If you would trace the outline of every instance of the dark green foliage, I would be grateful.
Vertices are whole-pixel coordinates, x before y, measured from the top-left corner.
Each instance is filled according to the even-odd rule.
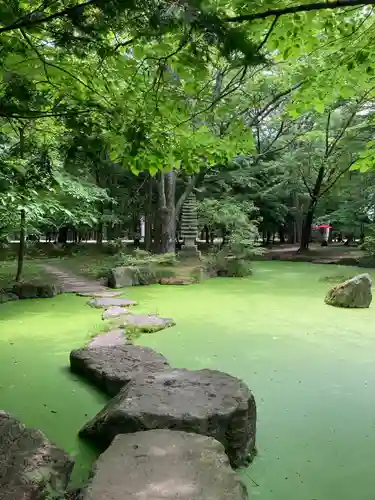
[[[366,255],[370,257],[375,258],[375,233],[373,230],[369,235],[365,237],[364,242],[362,246],[362,251],[363,249],[366,254]]]
[[[13,285],[9,292],[14,294],[20,299],[43,298],[53,298],[62,291],[60,287],[55,284],[30,283],[26,282],[21,282]]]
[[[252,268],[251,261],[238,257],[228,255],[226,252],[220,251],[211,253],[205,260],[205,264],[209,275],[213,277],[215,276],[224,277],[244,277],[252,275]]]

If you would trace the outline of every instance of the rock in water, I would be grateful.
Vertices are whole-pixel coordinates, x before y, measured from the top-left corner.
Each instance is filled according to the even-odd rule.
[[[123,345],[127,343],[127,339],[124,330],[119,328],[118,328],[102,333],[93,338],[88,345],[89,348],[94,348],[114,346]]]
[[[117,318],[125,314],[129,314],[129,310],[122,307],[116,306],[111,306],[102,313],[102,318],[103,320]]]
[[[115,298],[95,298],[88,302],[88,306],[89,305],[94,308],[99,308],[107,309],[113,306],[120,307],[126,307],[138,304],[134,301],[129,299],[125,299],[119,298],[113,297]]]
[[[238,467],[246,464],[250,455],[254,454],[255,448],[256,420],[256,405],[253,395],[244,382],[225,373],[209,370],[191,371],[183,369],[172,369],[162,372],[142,375],[135,378],[114,398],[80,432],[80,436],[92,438],[98,445],[108,447],[116,435],[154,429],[167,429],[180,430],[213,437],[223,444],[232,466]]]
[[[164,318],[154,314],[149,315],[143,314],[130,314],[121,316],[121,322],[122,326],[126,329],[130,327],[132,329],[139,332],[153,333],[175,325],[175,321],[171,318]]]
[[[334,286],[326,295],[325,302],[329,305],[346,308],[367,308],[370,306],[372,299],[372,294],[371,289],[372,281],[370,275],[366,273],[358,275],[340,284]]]
[[[112,443],[95,464],[91,481],[83,493],[83,500],[134,500],[138,499],[157,500],[247,500],[247,490],[230,466],[222,445],[213,438],[179,431],[161,430],[153,430],[117,436]]]
[[[27,428],[5,412],[0,412],[0,500],[44,500],[50,498],[51,492],[63,494],[68,484],[74,463],[73,459],[47,439],[41,431]]]
[[[74,350],[70,353],[70,361],[71,371],[84,376],[105,392],[112,396],[116,394],[137,375],[144,372],[152,372],[164,370],[169,367],[168,362],[164,356],[147,347],[142,347],[130,344],[104,347],[86,348]]]

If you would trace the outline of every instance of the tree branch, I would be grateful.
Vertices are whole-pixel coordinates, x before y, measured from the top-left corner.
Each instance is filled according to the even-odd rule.
[[[353,164],[356,163],[357,159],[351,161],[347,167],[339,172],[339,174],[334,178],[332,182],[325,187],[319,194],[319,198],[320,198],[333,187],[336,183],[345,173],[349,171]]]
[[[29,111],[24,114],[20,113],[11,112],[11,113],[4,111],[0,110],[0,116],[9,119],[31,119],[31,120],[35,119],[52,117],[56,117],[75,116],[81,114],[90,113],[92,110],[86,110],[71,112],[47,112]]]
[[[338,143],[342,138],[356,115],[358,111],[358,106],[357,106],[346,121],[337,135],[330,146],[328,148],[325,153],[324,157],[327,158],[332,154],[336,147]]]
[[[137,37],[135,37],[133,38],[128,40],[124,42],[118,42],[114,48],[114,49],[112,50],[117,51],[119,48],[128,46],[132,44],[136,41]]]
[[[257,49],[258,53],[264,46],[267,42],[279,19],[279,16],[275,16],[275,18],[272,23],[265,37],[258,47]]]
[[[102,0],[87,0],[87,1],[65,9],[45,17],[41,17],[39,12],[33,12],[27,15],[22,17],[15,22],[7,26],[0,28],[0,33],[14,30],[22,28],[27,28],[34,25],[43,24],[52,20],[68,16],[72,14],[77,11],[81,11],[90,5],[94,5],[100,2]]]
[[[331,111],[328,112],[326,127],[325,136],[325,152],[324,156],[326,159],[329,153],[329,135],[330,125],[331,115]]]
[[[297,167],[300,173],[303,183],[306,188],[311,199],[313,199],[314,196],[312,191],[309,185],[308,184],[304,174],[302,170],[299,166]]]
[[[223,21],[233,23],[238,23],[247,21],[251,21],[259,19],[265,19],[274,16],[280,17],[281,16],[303,12],[311,12],[323,10],[332,10],[340,8],[349,8],[358,6],[375,5],[375,0],[371,0],[367,1],[363,0],[338,0],[330,2],[319,2],[315,3],[298,5],[276,9],[271,9],[266,11],[224,18]]]
[[[306,80],[303,81],[275,95],[262,109],[258,111],[254,118],[254,121],[258,121],[265,118],[274,108],[272,106],[277,103],[284,97],[285,97],[290,94],[295,90],[296,90],[305,83]],[[245,113],[248,109],[248,108],[244,111]]]

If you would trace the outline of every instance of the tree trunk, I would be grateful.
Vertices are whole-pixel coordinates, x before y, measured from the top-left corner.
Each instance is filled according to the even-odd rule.
[[[97,245],[101,245],[103,244],[103,240],[104,226],[102,220],[104,212],[104,207],[103,203],[100,203],[99,214],[100,212],[100,219],[97,225],[96,231],[94,231],[94,237],[96,237],[96,241]]]
[[[96,241],[97,245],[102,245],[103,241],[103,224],[101,221],[98,225],[98,227],[96,233]]]
[[[311,238],[312,225],[316,207],[319,197],[321,190],[322,185],[325,172],[325,163],[319,169],[318,173],[313,190],[310,193],[310,201],[309,205],[303,224],[299,251],[309,250],[308,249]]]
[[[311,234],[312,226],[315,210],[316,205],[317,204],[312,201],[311,201],[307,212],[305,218],[302,229],[300,246],[299,251],[308,250],[309,245],[311,238]]]
[[[66,226],[62,226],[64,227],[60,227],[58,231],[58,235],[57,239],[58,243],[66,244],[68,239],[68,227]]]
[[[360,228],[360,244],[363,244],[365,239],[365,228],[364,224],[361,223]]]
[[[20,281],[22,274],[23,270],[25,253],[26,219],[26,214],[23,208],[20,215],[20,234],[19,241],[18,258],[16,278],[16,282]]]
[[[220,246],[220,250],[221,249],[225,248],[228,244],[228,234],[227,230],[225,226],[222,226],[221,230],[222,234],[222,242]]]
[[[207,225],[204,226],[205,240],[207,245],[210,245],[210,233],[209,229]]]
[[[171,171],[166,173],[160,173],[158,185],[159,189],[159,204],[160,220],[161,224],[160,229],[160,238],[159,253],[174,253],[176,248],[175,243],[176,224],[175,205],[176,172]]]
[[[19,241],[18,256],[16,276],[16,282],[20,281],[22,275],[24,263],[25,251],[26,229],[26,213],[24,209],[21,209],[20,216],[20,232]],[[24,157],[24,128],[20,126],[19,130],[20,146],[20,158],[23,159]],[[26,188],[25,183],[23,183],[23,188]]]
[[[139,213],[137,212],[138,213],[133,213],[132,222],[132,238],[134,242],[134,247],[139,249],[140,245],[141,235],[140,222]]]
[[[148,187],[147,200],[145,210],[145,240],[144,238],[145,245],[145,249],[150,252],[152,248],[152,239],[153,217],[153,179],[150,174],[148,177]]]

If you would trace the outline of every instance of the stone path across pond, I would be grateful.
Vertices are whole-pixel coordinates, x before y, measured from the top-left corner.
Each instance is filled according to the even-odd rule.
[[[120,293],[112,290],[96,281],[82,276],[77,276],[67,271],[50,264],[43,264],[43,269],[49,274],[57,279],[58,283],[62,286],[65,293],[74,293],[81,294],[85,296],[114,297],[120,295]]]
[[[141,331],[156,331],[175,324],[173,320],[150,314],[133,314],[124,307],[136,305],[134,301],[117,297],[122,293],[113,291],[93,280],[77,276],[46,263],[43,269],[55,278],[64,292],[77,294],[87,298],[87,305],[104,310],[102,318],[118,317],[122,327],[100,334],[83,348],[70,352],[70,370],[88,379],[113,398],[98,414],[81,429],[80,436],[88,438],[107,449],[93,467],[89,483],[78,493],[81,500],[102,500],[106,497],[116,500],[148,499],[231,500],[244,500],[248,497],[246,488],[230,466],[237,468],[246,465],[255,452],[256,404],[250,389],[240,380],[226,373],[206,369],[197,371],[171,368],[166,358],[152,349],[128,343],[124,333],[134,327]],[[7,414],[0,412],[0,450],[6,458],[4,471],[0,470],[1,499],[21,500],[27,498],[32,500],[40,491],[45,499],[51,485],[57,481],[65,491],[73,465],[73,460],[47,440],[39,431],[28,429]],[[20,450],[14,449],[14,438],[21,443]],[[128,470],[136,471],[129,480]]]
[[[123,318],[122,324],[120,328],[115,328],[113,331],[100,333],[91,343],[96,347],[112,345],[121,345],[127,342],[125,332],[127,327],[133,328],[140,332],[153,332],[161,330],[175,324],[173,320],[169,318],[162,318],[154,314],[150,315],[144,314],[131,314],[126,307],[136,305],[135,301],[124,298],[119,298],[121,292],[112,290],[102,285],[98,282],[82,276],[78,277],[71,273],[56,266],[49,264],[44,264],[43,267],[46,272],[55,277],[65,293],[76,293],[77,295],[89,298],[88,305],[95,308],[104,309],[102,316],[103,320],[108,319]]]

